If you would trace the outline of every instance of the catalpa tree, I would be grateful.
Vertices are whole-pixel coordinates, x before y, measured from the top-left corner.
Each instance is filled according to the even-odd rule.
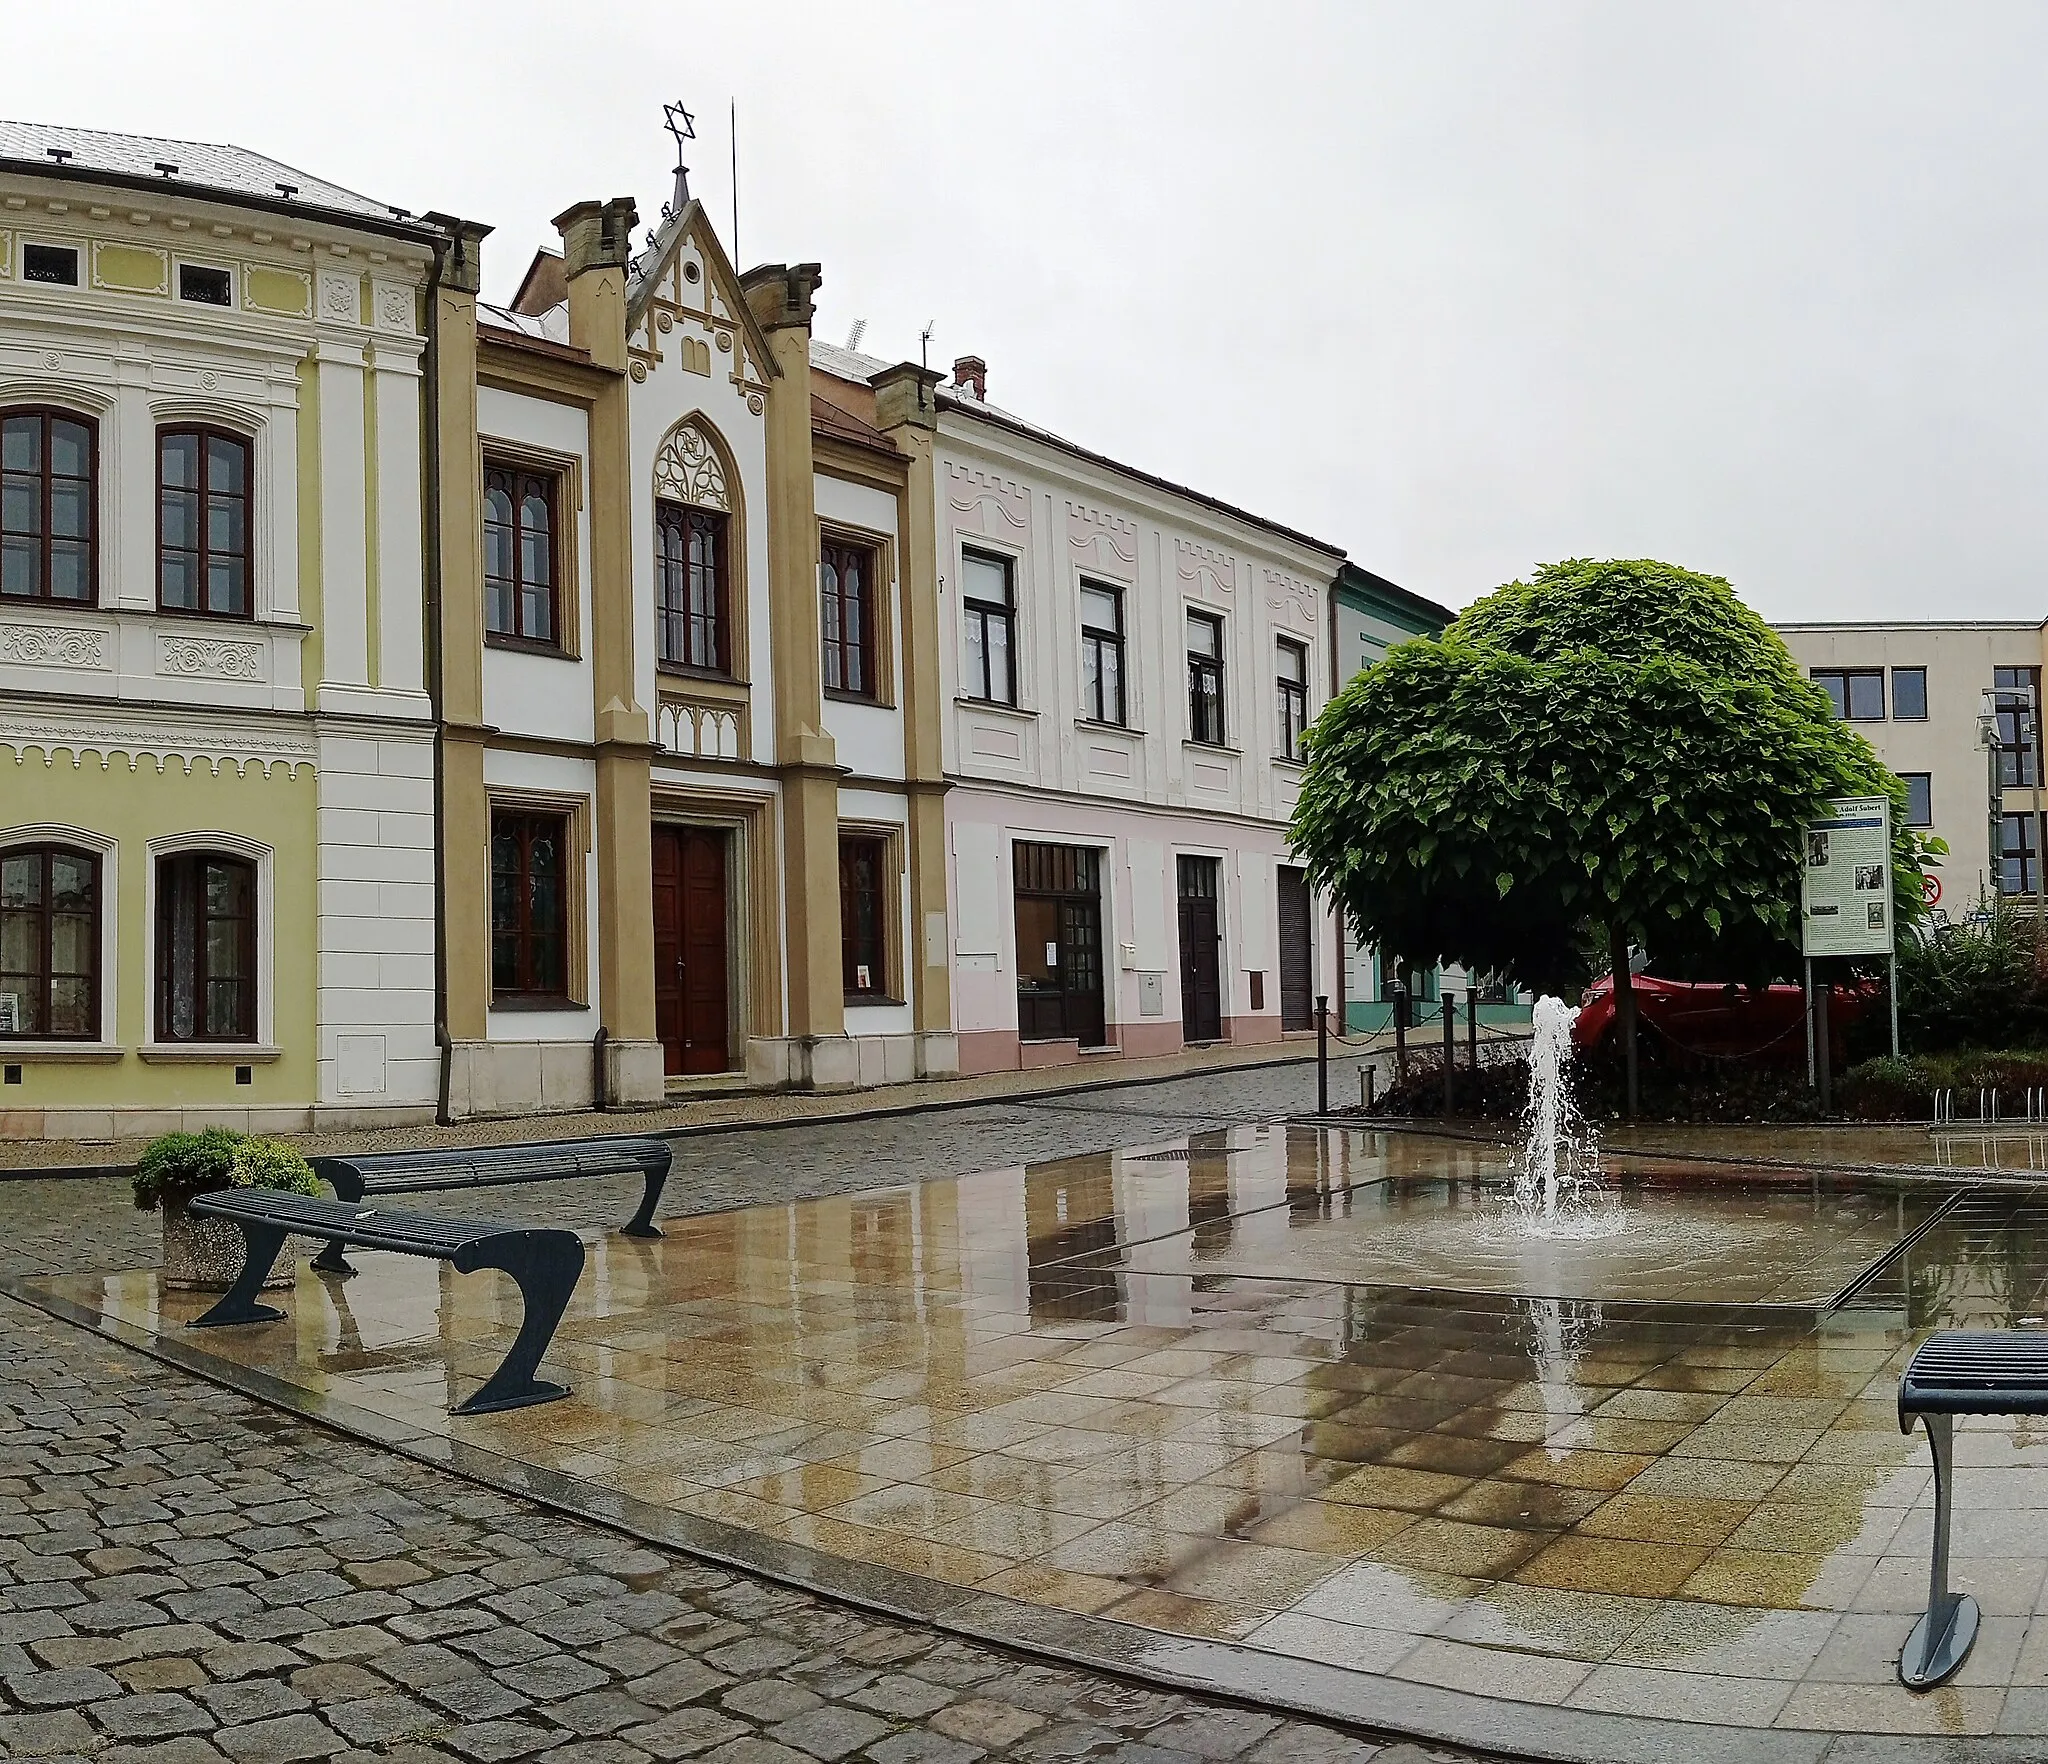
[[[1799,668],[1779,638],[1722,580],[1658,562],[1564,560],[1479,600],[1437,637],[1405,642],[1359,675],[1327,706],[1307,736],[1307,769],[1291,832],[1297,854],[1366,940],[1410,959],[1505,973],[1532,991],[1566,991],[1605,966],[1617,973],[1620,1025],[1633,1053],[1633,999],[1626,980],[1631,945],[1669,972],[1756,982],[1797,970],[1801,829],[1837,796],[1885,794],[1894,801],[1893,890],[1896,924],[1910,925],[1924,913],[1923,869],[1940,847],[1907,829],[1905,788]]]

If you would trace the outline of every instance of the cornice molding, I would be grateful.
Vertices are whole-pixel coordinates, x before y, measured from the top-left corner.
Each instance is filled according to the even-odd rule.
[[[29,718],[0,712],[0,751],[10,751],[18,764],[37,754],[51,766],[62,756],[77,770],[90,760],[109,771],[119,762],[135,773],[147,762],[160,774],[173,765],[188,775],[196,768],[245,777],[252,768],[267,778],[281,767],[287,779],[317,766],[318,746],[313,736],[256,719],[221,718],[187,721],[161,716],[128,719],[104,714],[80,714],[48,706]]]

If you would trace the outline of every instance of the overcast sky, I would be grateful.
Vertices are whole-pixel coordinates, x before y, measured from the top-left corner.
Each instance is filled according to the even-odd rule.
[[[699,116],[692,186],[729,229],[727,101],[739,104],[740,261],[822,261],[820,333],[837,342],[864,316],[871,353],[914,360],[928,320],[934,365],[985,355],[991,398],[1086,445],[1327,538],[1372,569],[1452,605],[1560,555],[1652,555],[1725,574],[1771,618],[2039,617],[2048,357],[2048,106],[2040,98],[2048,8],[2026,5],[1445,3],[1047,3],[532,4],[357,0],[345,8],[78,0],[10,8],[0,60],[0,116],[239,143],[388,202],[487,221],[486,292],[505,299],[553,215],[576,199],[633,194],[651,221],[669,184],[661,101],[683,96]]]

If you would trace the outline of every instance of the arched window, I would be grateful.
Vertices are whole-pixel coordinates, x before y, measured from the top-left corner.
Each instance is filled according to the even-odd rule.
[[[16,409],[0,412],[0,598],[90,604],[96,597],[96,425],[88,418],[57,409]]]
[[[253,616],[249,566],[250,445],[245,437],[199,425],[159,430],[158,605],[163,610],[242,618]]]
[[[99,1034],[100,858],[94,853],[56,845],[0,848],[0,1043],[11,1038],[95,1040]]]
[[[665,664],[727,675],[732,671],[731,567],[729,549],[730,499],[723,462],[705,430],[692,419],[674,427],[658,450],[655,469],[658,655]]]
[[[258,898],[256,865],[245,858],[210,851],[187,851],[160,857],[157,869],[157,986],[156,1039],[161,1042],[254,1041],[257,1030],[257,940]]]

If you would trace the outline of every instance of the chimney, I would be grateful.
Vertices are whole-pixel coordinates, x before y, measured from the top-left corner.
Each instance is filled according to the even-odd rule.
[[[984,360],[977,356],[963,356],[956,359],[953,370],[955,387],[968,390],[977,401],[985,401],[987,368]]]

